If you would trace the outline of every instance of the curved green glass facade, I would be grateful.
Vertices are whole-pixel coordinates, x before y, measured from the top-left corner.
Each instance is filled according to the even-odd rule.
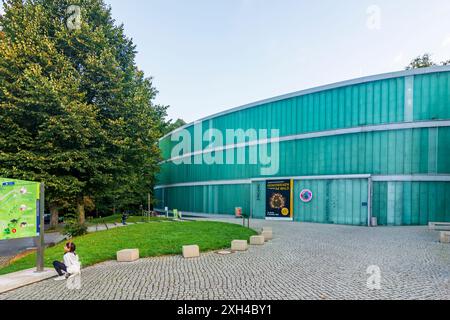
[[[255,218],[264,218],[266,214],[265,184],[267,180],[287,179],[294,180],[293,201],[293,217],[294,221],[362,225],[368,225],[372,217],[376,217],[380,225],[423,225],[429,222],[450,222],[450,67],[436,67],[368,77],[290,94],[241,107],[210,117],[180,129],[161,139],[160,144],[164,160],[155,193],[159,209],[166,207],[192,213],[234,214],[235,207],[241,207]],[[268,137],[250,135],[243,141],[226,141],[225,148],[211,147],[211,140],[196,139],[196,128],[202,133],[211,128],[225,137],[228,130],[267,130]],[[275,175],[262,175],[263,170],[268,164],[250,162],[254,150],[265,145],[269,153],[274,154],[274,148],[269,142],[278,142],[279,161]],[[315,199],[309,203],[300,202],[299,195],[302,189],[312,190]],[[181,133],[192,136],[191,142],[184,140],[185,146],[182,153],[173,154],[180,142]],[[208,156],[216,158],[220,155],[225,163],[206,164],[203,158]],[[247,161],[241,164],[237,158],[239,150]],[[274,136],[272,130],[278,130],[279,135]],[[233,158],[226,158],[227,153],[231,152]]]

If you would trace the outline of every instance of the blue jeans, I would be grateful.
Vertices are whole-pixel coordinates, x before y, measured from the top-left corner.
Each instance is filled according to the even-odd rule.
[[[64,275],[63,271],[67,273],[67,268],[64,263],[62,263],[58,261],[54,261],[53,264],[54,267],[59,276],[63,276]]]

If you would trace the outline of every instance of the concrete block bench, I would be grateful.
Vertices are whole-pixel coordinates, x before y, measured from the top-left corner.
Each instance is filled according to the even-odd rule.
[[[444,231],[440,233],[440,242],[443,243],[449,244],[450,242],[450,232]]]
[[[262,232],[268,231],[269,232],[273,232],[272,228],[270,227],[263,227]]]
[[[183,250],[182,248],[184,258],[195,258],[200,256],[200,250],[198,245],[190,245],[188,246],[183,246]]]
[[[139,249],[126,249],[117,252],[117,261],[120,262],[133,262],[138,260],[139,258]]]
[[[268,230],[263,230],[263,232],[261,234],[264,238],[266,242],[270,240],[273,240],[273,234],[271,230],[270,231]]]
[[[264,245],[265,241],[265,240],[264,236],[260,235],[262,236],[252,236],[250,239],[250,244],[253,245]]]
[[[247,251],[248,249],[248,242],[245,240],[234,240],[233,242],[232,240],[231,249],[233,251]]]

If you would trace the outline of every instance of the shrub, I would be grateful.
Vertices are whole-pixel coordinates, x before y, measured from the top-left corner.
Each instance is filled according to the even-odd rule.
[[[64,229],[64,233],[70,237],[75,237],[85,235],[87,232],[87,228],[86,224],[81,224],[75,216],[71,216],[67,217],[66,222]]]

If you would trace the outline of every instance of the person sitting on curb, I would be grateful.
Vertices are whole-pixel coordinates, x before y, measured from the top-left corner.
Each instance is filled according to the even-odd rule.
[[[54,280],[58,281],[65,280],[74,275],[80,274],[81,270],[81,266],[78,255],[76,253],[76,245],[72,242],[68,242],[64,248],[64,252],[63,263],[56,261],[52,263],[54,267],[59,276],[59,277]]]

